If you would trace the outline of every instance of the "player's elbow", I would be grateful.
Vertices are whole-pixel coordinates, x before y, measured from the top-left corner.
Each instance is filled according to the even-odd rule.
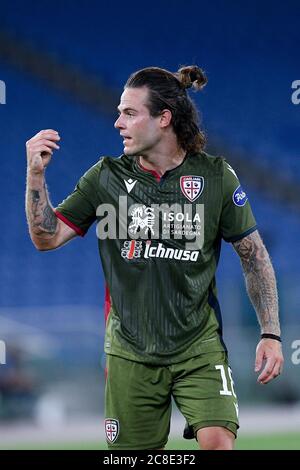
[[[53,250],[57,248],[57,245],[53,239],[44,239],[38,238],[31,236],[31,239],[33,244],[36,249],[36,250],[41,252]]]
[[[37,251],[42,252],[49,251],[55,249],[54,247],[50,246],[46,245],[48,246],[35,244],[34,245],[37,250]]]

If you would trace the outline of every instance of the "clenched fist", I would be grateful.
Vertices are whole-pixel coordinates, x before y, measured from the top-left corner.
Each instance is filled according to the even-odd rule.
[[[51,129],[41,131],[29,140],[26,142],[27,158],[27,162],[29,171],[37,174],[42,173],[49,163],[53,154],[53,150],[61,148],[55,143],[61,139],[58,132]]]

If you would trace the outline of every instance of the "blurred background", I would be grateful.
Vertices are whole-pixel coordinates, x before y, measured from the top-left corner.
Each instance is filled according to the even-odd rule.
[[[258,385],[254,371],[255,350],[259,335],[256,317],[247,297],[239,261],[230,244],[223,243],[217,279],[224,324],[224,337],[228,347],[240,404],[241,433],[240,448],[300,448],[300,249],[299,245],[300,223],[300,103],[292,83],[300,78],[299,44],[300,40],[299,2],[291,0],[279,4],[269,1],[216,1],[186,0],[113,2],[90,0],[16,0],[12,2],[1,0],[0,5],[0,76],[2,94],[0,101],[0,171],[3,227],[0,236],[0,447],[9,448],[100,448],[104,439],[103,424],[104,358],[103,349],[104,323],[104,282],[97,249],[96,226],[92,227],[84,239],[76,239],[62,249],[53,252],[37,253],[28,235],[24,206],[26,164],[24,143],[41,129],[53,128],[61,134],[61,148],[46,171],[51,200],[55,206],[72,191],[79,177],[103,155],[119,156],[122,152],[122,143],[113,125],[122,88],[130,73],[142,67],[157,66],[176,71],[182,65],[197,64],[205,70],[209,81],[203,92],[191,96],[196,101],[208,140],[207,152],[224,156],[235,169],[249,197],[262,236],[269,251],[277,274],[285,361],[284,374],[267,386]],[[184,421],[174,408],[170,446],[184,449],[195,442],[176,442],[181,435]]]

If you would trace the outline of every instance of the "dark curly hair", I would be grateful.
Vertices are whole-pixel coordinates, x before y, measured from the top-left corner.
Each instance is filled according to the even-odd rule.
[[[198,66],[187,66],[179,69],[176,73],[172,73],[167,70],[156,67],[149,67],[137,71],[130,76],[125,84],[124,89],[129,88],[138,88],[146,86],[149,90],[149,101],[147,103],[151,117],[158,117],[164,109],[169,109],[172,114],[172,118],[171,123],[180,145],[185,150],[189,153],[196,153],[202,150],[205,146],[206,141],[204,133],[199,129],[199,120],[196,106],[188,95],[186,89],[192,87],[197,90],[201,89],[207,84],[207,79],[203,71]]]

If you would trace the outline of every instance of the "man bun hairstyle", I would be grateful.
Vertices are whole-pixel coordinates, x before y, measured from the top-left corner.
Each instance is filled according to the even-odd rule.
[[[199,125],[199,119],[197,110],[195,105],[189,96],[186,90],[193,87],[197,91],[202,89],[207,82],[206,74],[197,66],[188,66],[180,68],[177,72],[173,73],[167,70],[156,67],[150,67],[139,70],[131,75],[123,88],[136,88],[147,87],[149,91],[149,97],[147,105],[151,116],[156,117],[160,115],[164,109],[169,109],[172,114],[171,124],[177,137],[179,145],[188,153],[196,153],[200,152],[204,149],[206,142],[205,136]]]
[[[183,88],[189,88],[193,87],[197,90],[201,90],[206,84],[208,80],[205,74],[202,69],[197,66],[187,66],[179,69],[178,72],[174,74],[181,83]]]

